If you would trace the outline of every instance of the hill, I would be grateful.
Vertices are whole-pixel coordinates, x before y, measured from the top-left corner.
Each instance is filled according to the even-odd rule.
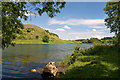
[[[62,44],[66,42],[58,37],[60,36],[57,35],[57,34],[49,32],[49,31],[44,29],[32,24],[24,24],[24,29],[20,29],[22,30],[17,32],[18,33],[15,38],[14,37],[13,43],[22,44],[49,44],[47,43],[52,44],[57,44],[62,43]]]
[[[20,29],[22,30],[17,32],[17,36],[14,38],[13,43],[20,44],[112,44],[117,43],[117,41],[116,43],[117,39],[114,35],[114,37],[105,37],[101,39],[95,38],[85,39],[69,40],[64,40],[60,39],[58,35],[54,33],[49,32],[49,30],[46,30],[42,28],[32,24],[24,24],[24,29]]]

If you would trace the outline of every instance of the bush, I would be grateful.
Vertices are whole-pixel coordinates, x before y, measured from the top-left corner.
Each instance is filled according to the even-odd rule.
[[[18,30],[17,32],[18,34],[22,34],[24,33],[20,30]]]
[[[49,36],[47,35],[45,35],[42,40],[44,42],[49,42]]]
[[[34,29],[32,28],[28,28],[27,31],[28,32],[34,31]]]
[[[90,38],[88,41],[88,43],[98,42],[100,40],[97,38]]]
[[[101,46],[101,45],[95,45],[94,47],[90,47],[91,48],[85,49],[84,50],[80,48],[80,46],[76,46],[74,47],[75,50],[74,51],[70,56],[66,55],[62,60],[62,62],[64,62],[64,64],[68,64],[68,65],[73,64],[77,60],[77,61],[83,61],[83,62],[87,62],[88,61],[96,59],[97,55],[100,55],[102,51],[103,52],[104,51],[104,46]],[[93,55],[96,55],[96,56],[93,56]],[[100,52],[99,51],[100,51]],[[89,56],[89,57],[88,57]],[[93,57],[92,57],[93,56]]]
[[[27,32],[31,32],[31,29],[29,28],[28,27]]]
[[[59,36],[57,34],[53,33],[48,33],[51,35],[55,36],[59,38]]]
[[[50,33],[49,30],[44,30],[48,33]]]
[[[79,47],[81,46],[75,46],[74,49],[75,49],[73,53],[71,54],[72,55],[68,54],[62,59],[62,64],[67,65],[73,64],[78,56],[83,56],[83,50]]]
[[[117,45],[118,43],[118,38],[117,37],[113,37],[113,44]]]
[[[64,66],[70,65],[71,61],[71,56],[72,55],[68,54],[63,58],[62,57],[61,64]]]
[[[36,36],[36,39],[40,38],[38,37],[40,36]]]

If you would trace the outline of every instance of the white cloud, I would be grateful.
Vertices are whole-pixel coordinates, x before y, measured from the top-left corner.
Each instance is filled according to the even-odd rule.
[[[64,28],[68,29],[72,29],[66,25],[65,24]]]
[[[100,31],[110,31],[109,27],[108,29],[107,26],[89,26],[89,28],[98,29]]]
[[[57,28],[59,29],[56,29],[56,31],[65,31],[65,30],[61,28]]]
[[[92,29],[92,31],[96,31],[96,29]]]
[[[62,21],[64,20],[59,21],[61,20],[52,19],[50,20],[49,21],[49,25],[56,24],[64,25],[62,24],[71,25],[100,25],[105,23],[104,20],[105,19],[70,19],[66,20]]]
[[[91,31],[93,30],[89,31],[80,32],[66,31],[62,32],[58,31],[57,32],[56,30],[52,32],[58,34],[61,39],[65,40],[69,40],[82,39],[88,39],[93,37],[94,38],[99,38],[100,39],[104,37],[111,37],[115,35],[114,33],[110,33],[107,31],[108,32],[103,32],[96,30],[98,31]]]
[[[74,36],[70,39],[83,39],[92,38],[92,37],[101,39],[101,38],[110,36],[114,36],[114,34],[112,33],[102,32],[96,31],[92,32],[94,31],[91,31],[87,32],[72,32],[65,35],[68,35],[69,38],[70,35]]]
[[[90,28],[102,29],[106,29],[105,28],[107,29],[107,27],[103,26],[90,26]]]

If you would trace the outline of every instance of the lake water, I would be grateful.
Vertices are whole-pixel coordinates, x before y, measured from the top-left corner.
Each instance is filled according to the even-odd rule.
[[[77,46],[77,44],[27,44],[23,45],[17,45],[14,47],[12,47],[12,46],[4,50],[3,49],[2,62],[3,62],[2,67],[2,77],[5,78],[39,78],[41,74],[35,73],[30,72],[30,69],[37,68],[43,68],[46,64],[47,62],[52,61],[60,61],[62,57],[64,57],[67,53],[71,54],[73,52],[74,48],[74,46]],[[81,48],[87,48],[93,45],[87,44],[79,44]]]

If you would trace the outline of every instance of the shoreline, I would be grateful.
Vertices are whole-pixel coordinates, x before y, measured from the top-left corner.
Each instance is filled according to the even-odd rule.
[[[43,42],[40,40],[15,40],[11,42],[17,44],[94,44],[92,45],[96,44],[95,45],[97,44],[110,45],[113,43],[102,43],[98,42],[90,43],[83,43],[79,41],[71,41],[67,40],[66,42],[66,40],[60,41],[56,41],[52,42],[50,41],[47,43],[48,42]]]

